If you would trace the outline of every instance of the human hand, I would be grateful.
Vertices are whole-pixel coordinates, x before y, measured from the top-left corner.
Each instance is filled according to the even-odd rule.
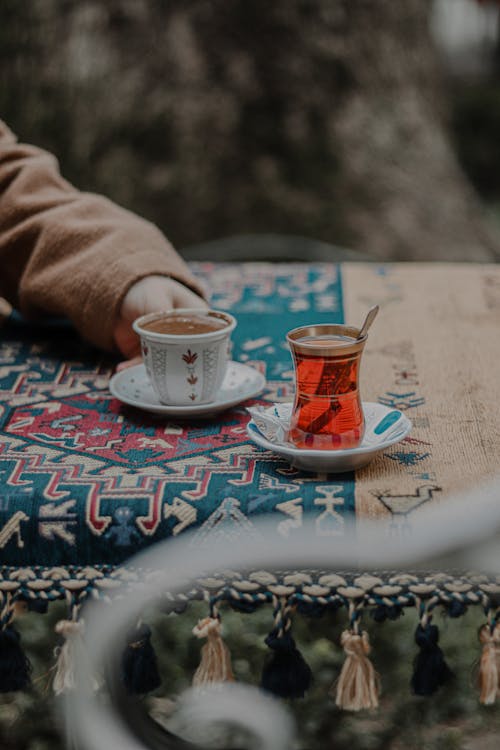
[[[140,342],[139,338],[132,328],[132,324],[135,319],[142,315],[161,310],[166,310],[174,308],[208,308],[207,303],[200,297],[184,285],[168,277],[155,275],[146,277],[132,285],[123,299],[118,318],[113,331],[114,340],[119,350],[128,360],[118,365],[118,370],[124,369],[140,361]]]

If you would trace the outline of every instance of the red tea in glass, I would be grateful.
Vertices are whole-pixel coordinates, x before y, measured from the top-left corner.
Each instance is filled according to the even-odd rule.
[[[287,338],[294,359],[296,390],[288,438],[298,448],[325,450],[347,449],[358,446],[364,434],[364,419],[359,390],[359,368],[361,356],[367,337],[357,339],[359,329],[342,325],[324,324],[297,328],[288,333]]]

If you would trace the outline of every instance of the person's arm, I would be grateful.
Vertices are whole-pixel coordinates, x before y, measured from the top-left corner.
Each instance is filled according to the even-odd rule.
[[[116,339],[116,328],[122,314],[122,302],[135,283],[150,276],[167,276],[183,285],[171,283],[177,297],[180,289],[185,291],[187,300],[202,300],[188,290],[203,295],[201,289],[184,262],[156,227],[103,197],[78,191],[60,176],[57,162],[52,155],[35,147],[20,144],[4,123],[0,121],[0,294],[29,317],[41,312],[68,317],[85,338],[101,348],[111,349],[120,344]]]

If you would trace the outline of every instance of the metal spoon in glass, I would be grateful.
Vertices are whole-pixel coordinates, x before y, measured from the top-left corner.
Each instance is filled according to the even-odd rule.
[[[379,305],[374,305],[376,306],[371,307],[368,312],[361,328],[358,335],[357,340],[362,339],[366,335],[368,331],[379,311]]]

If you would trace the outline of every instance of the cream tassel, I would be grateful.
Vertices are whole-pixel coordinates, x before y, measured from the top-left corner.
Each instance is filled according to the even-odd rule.
[[[232,671],[230,653],[228,648],[221,636],[221,624],[219,618],[208,617],[199,621],[197,626],[193,630],[193,634],[200,638],[207,638],[207,641],[203,647],[201,653],[201,659],[200,664],[193,678],[193,686],[199,687],[209,684],[223,682],[233,682],[235,678]]]
[[[484,705],[493,705],[500,694],[500,622],[494,626],[493,632],[488,624],[481,626],[479,633],[479,639],[483,647],[479,668],[478,682],[480,689],[480,702]]]
[[[64,643],[60,648],[56,649],[57,659],[55,675],[53,681],[53,690],[56,695],[60,695],[75,688],[75,666],[76,656],[78,652],[83,646],[83,621],[61,620],[55,625],[55,632],[64,637]]]
[[[358,711],[364,709],[374,709],[378,707],[378,696],[380,688],[379,678],[371,662],[367,657],[371,650],[368,634],[365,630],[360,634],[346,630],[342,633],[341,644],[346,654],[346,659],[343,665],[340,676],[336,685],[336,705],[344,710]]]

